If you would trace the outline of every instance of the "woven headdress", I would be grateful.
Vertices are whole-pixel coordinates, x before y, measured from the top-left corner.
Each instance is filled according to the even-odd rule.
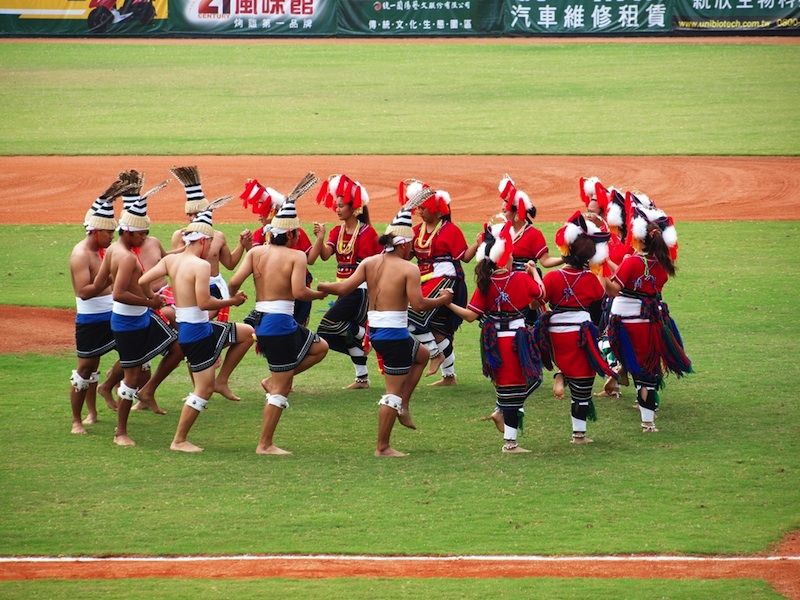
[[[414,236],[412,225],[412,213],[414,209],[434,195],[434,191],[429,188],[420,186],[418,190],[406,201],[385,230],[385,235],[392,235],[392,247],[413,240]]]
[[[257,179],[248,179],[245,183],[244,191],[239,196],[243,202],[243,208],[250,206],[253,213],[264,217],[271,217],[278,210],[285,200],[285,196],[276,190],[270,187],[265,187],[259,183]]]
[[[301,180],[290,193],[277,211],[270,224],[270,231],[273,236],[300,228],[300,221],[296,209],[296,204],[297,200],[316,184],[318,180],[313,172],[308,172]]]
[[[210,203],[206,208],[195,215],[191,223],[183,229],[183,240],[187,243],[204,238],[213,238],[215,232],[213,228],[213,211],[218,209],[225,205],[234,198],[229,195],[221,197]]]
[[[517,189],[514,182],[507,173],[501,179],[498,186],[498,190],[501,198],[504,202],[503,207],[504,211],[512,211],[516,213],[518,219],[524,219],[528,211],[533,208],[533,204],[528,195],[524,192]]]
[[[360,212],[369,203],[369,195],[363,185],[344,174],[331,175],[326,181],[324,181],[316,198],[317,203],[325,206],[330,209],[335,211],[338,198],[342,198],[344,203],[350,205],[354,211]]]
[[[201,187],[199,171],[197,166],[188,166],[184,167],[172,167],[170,170],[176,178],[184,187],[186,198],[184,213],[188,214],[195,214],[206,209],[209,205],[209,201],[205,197]]]
[[[658,209],[650,198],[643,194],[628,192],[625,200],[627,212],[628,223],[626,243],[638,251],[642,251],[647,233],[648,224],[654,224],[659,228],[662,234],[662,238],[667,246],[672,260],[677,260],[678,245],[677,234],[673,219],[662,210]]]
[[[484,230],[481,243],[476,252],[476,261],[489,260],[498,266],[502,266],[506,265],[511,257],[513,249],[513,238],[511,233],[512,221],[492,225],[484,224]]]
[[[114,217],[114,211],[113,204],[114,200],[129,188],[129,184],[119,178],[110,185],[93,203],[84,218],[84,226],[87,232],[95,230],[115,230],[117,227],[117,223]]]

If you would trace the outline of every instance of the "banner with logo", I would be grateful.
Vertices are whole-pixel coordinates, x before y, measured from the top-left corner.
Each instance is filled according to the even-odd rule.
[[[797,33],[800,29],[800,0],[0,0],[0,36],[75,36],[253,36],[401,36],[614,35],[683,34],[715,32],[780,32]]]

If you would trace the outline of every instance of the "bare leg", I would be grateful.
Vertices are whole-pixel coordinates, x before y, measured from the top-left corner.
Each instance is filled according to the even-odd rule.
[[[292,452],[280,448],[273,444],[273,440],[274,434],[282,414],[283,408],[267,402],[264,406],[261,435],[256,449],[256,453],[262,455],[288,455]],[[281,395],[287,398],[292,385],[293,372],[276,372],[267,380],[269,385],[270,391],[269,393]]]
[[[481,418],[482,421],[486,421],[491,420],[500,433],[504,433],[504,422],[502,412],[497,408],[489,415]]]
[[[429,352],[426,347],[420,344],[410,371],[404,378],[401,389],[402,409],[398,414],[398,421],[404,426],[411,429],[416,429],[416,425],[413,421],[410,411],[410,398],[421,378],[424,369],[429,357]]]
[[[88,382],[93,372],[99,367],[100,357],[96,358],[79,358],[76,370],[78,376],[82,381],[72,385],[70,389],[70,400],[72,416],[72,424],[71,433],[81,435],[87,433],[83,425],[81,415],[83,406],[87,398],[89,390],[94,386]],[[75,385],[80,387],[85,386],[84,389],[77,390]],[[96,422],[96,407],[94,413],[94,418]]]
[[[293,376],[301,373],[323,360],[327,353],[329,348],[328,343],[324,340],[321,339],[317,342],[312,343],[311,347],[308,353],[295,370],[294,369]],[[290,387],[286,390],[287,394],[291,389],[291,384]]]
[[[101,395],[105,401],[107,407],[111,410],[117,412],[117,404],[113,397],[112,392],[113,388],[119,384],[123,377],[123,371],[118,361],[117,360],[106,375],[106,380],[97,386],[97,393]]]
[[[162,358],[156,371],[152,375],[145,385],[140,389],[139,396],[142,402],[149,406],[151,410],[157,414],[167,414],[164,410],[159,407],[155,398],[155,391],[160,384],[178,365],[184,357],[183,353],[176,341],[171,345],[167,354]]]
[[[114,443],[121,446],[135,446],[135,442],[127,435],[127,425],[128,419],[133,402],[131,399],[120,396],[118,403],[117,420],[117,426],[115,430]],[[131,388],[135,389],[135,385],[138,379],[141,370],[139,366],[124,369],[124,377],[120,387],[124,384]],[[127,383],[131,381],[134,385]]]
[[[553,394],[555,398],[560,400],[564,399],[565,389],[564,385],[565,385],[563,374],[559,372],[554,374],[553,389]]]
[[[254,342],[252,335],[254,331],[250,325],[235,323],[237,343],[230,346],[226,353],[225,358],[216,379],[214,387],[214,391],[222,395],[229,400],[234,401],[238,401],[242,399],[232,391],[229,386],[229,378],[232,372],[240,362]]]
[[[182,408],[178,426],[174,437],[170,446],[170,450],[191,453],[202,452],[202,448],[193,444],[187,440],[188,433],[202,410],[203,406],[196,407],[184,404]],[[214,384],[214,366],[199,372],[193,373],[194,388],[193,393],[199,401],[207,400],[213,392]]]
[[[97,421],[97,410],[96,401],[98,382],[90,383],[89,387],[86,391],[85,400],[85,404],[87,408],[87,416],[82,420],[83,424],[95,424]]]
[[[381,405],[379,410],[378,421],[378,436],[375,454],[376,457],[405,457],[407,454],[397,451],[390,446],[390,439],[391,433],[394,423],[397,418],[397,411],[390,407],[385,405]]]

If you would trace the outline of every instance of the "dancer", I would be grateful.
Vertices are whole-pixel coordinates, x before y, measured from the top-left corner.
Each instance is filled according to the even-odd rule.
[[[220,272],[220,263],[228,270],[235,269],[244,254],[252,245],[252,233],[248,230],[242,230],[233,252],[229,247],[224,233],[217,229],[207,254],[207,260],[211,266],[211,295],[218,299],[228,299],[230,296],[227,284]],[[199,212],[205,210],[209,204],[202,190],[198,166],[187,166],[185,167],[173,167],[169,170],[184,187],[186,198],[184,209],[187,218],[190,224]],[[172,250],[184,248],[184,244],[182,236],[183,228],[174,232],[171,239]],[[212,315],[217,321],[228,322],[230,309],[228,305],[217,311],[212,311]]]
[[[496,394],[496,409],[491,418],[503,435],[504,443],[501,449],[503,453],[526,453],[530,451],[519,446],[517,439],[521,428],[525,400],[540,385],[542,372],[541,359],[530,329],[526,327],[524,309],[537,305],[544,299],[544,287],[535,265],[531,260],[524,270],[512,270],[512,252],[514,247],[512,221],[490,227],[485,225],[482,243],[477,252],[477,263],[475,270],[477,287],[467,307],[463,308],[451,303],[448,307],[469,323],[481,317],[481,350],[484,374],[494,383]]]
[[[294,299],[312,300],[324,298],[325,294],[308,288],[305,284],[306,257],[304,253],[289,247],[296,238],[300,225],[294,202],[316,182],[314,175],[309,173],[288,197],[271,222],[270,243],[251,249],[230,282],[231,292],[235,294],[248,276],[253,275],[256,292],[256,333],[259,346],[266,357],[271,375],[262,381],[262,386],[267,391],[260,439],[256,449],[256,454],[273,455],[292,454],[274,444],[274,434],[283,411],[289,405],[288,400],[294,377],[322,360],[328,351],[328,344],[317,335],[298,324],[293,317]]]
[[[451,197],[446,191],[438,190],[416,209],[423,221],[413,228],[415,236],[413,249],[420,271],[423,297],[436,298],[442,289],[452,289],[454,296],[454,303],[465,307],[467,291],[461,262],[468,247],[462,231],[453,223],[450,207]],[[443,378],[430,385],[435,386],[456,385],[454,335],[461,322],[461,317],[443,307],[434,310],[418,311],[412,309],[409,313],[409,322],[412,335],[429,349],[431,361],[426,375],[434,375],[440,367]],[[400,182],[398,193],[401,203],[429,186],[421,181],[410,179]]]
[[[86,237],[73,248],[70,257],[70,272],[76,303],[75,338],[78,361],[70,379],[71,386],[70,399],[72,414],[72,434],[87,434],[83,424],[94,424],[97,420],[96,395],[99,391],[110,410],[117,411],[117,405],[111,394],[111,382],[107,381],[98,387],[100,361],[102,356],[114,348],[115,344],[110,322],[113,302],[110,284],[106,281],[101,288],[95,287],[95,279],[100,269],[105,252],[112,242],[117,225],[114,216],[113,202],[126,187],[125,183],[117,179],[94,203],[87,213],[84,223]],[[117,360],[112,370],[112,374],[121,378],[121,368]],[[84,402],[88,409],[87,417],[82,421],[81,415]]]
[[[337,280],[341,281],[349,278],[363,260],[382,251],[376,231],[370,223],[368,208],[369,197],[363,185],[344,174],[331,175],[323,184],[316,198],[317,202],[334,211],[343,223],[333,228],[325,243],[325,224],[314,223],[315,246],[321,259],[326,261],[335,254],[337,262]],[[363,283],[349,294],[339,298],[325,314],[319,325],[318,334],[327,341],[332,350],[349,355],[355,370],[355,380],[343,389],[368,389],[369,383],[365,343],[367,308],[367,283]]]
[[[692,372],[691,362],[685,352],[681,336],[665,302],[661,299],[661,292],[668,279],[677,273],[674,263],[677,258],[677,235],[672,218],[656,208],[649,200],[641,200],[634,194],[628,194],[630,213],[628,228],[628,242],[635,250],[635,254],[626,256],[607,286],[614,299],[611,308],[611,317],[608,330],[611,347],[633,379],[637,392],[637,401],[640,411],[642,432],[656,433],[655,418],[660,402],[659,390],[663,387],[664,370],[679,377]]]
[[[571,393],[572,443],[587,444],[593,441],[586,434],[587,420],[596,420],[592,397],[592,387],[595,373],[616,377],[597,347],[598,333],[587,312],[590,304],[602,298],[605,292],[598,278],[589,268],[600,268],[607,258],[607,243],[609,235],[585,220],[579,211],[557,232],[556,241],[562,251],[566,267],[548,272],[543,279],[546,295],[551,311],[540,316],[535,326],[535,333],[543,364],[550,370],[554,361],[562,374]]]
[[[412,246],[411,210],[433,193],[427,189],[411,200],[400,210],[379,240],[384,249],[383,253],[364,259],[350,277],[336,283],[320,283],[318,289],[324,292],[345,296],[366,281],[369,301],[370,340],[382,360],[386,391],[379,401],[378,433],[375,453],[376,457],[403,457],[407,455],[393,448],[389,442],[395,419],[408,428],[416,429],[410,414],[410,398],[428,361],[428,350],[410,336],[408,328],[408,307],[418,310],[428,310],[443,306],[452,301],[452,292],[443,289],[436,299],[422,298],[419,270],[409,262]]]
[[[170,450],[197,454],[204,449],[187,441],[188,433],[200,413],[206,408],[212,393],[216,392],[231,400],[240,400],[229,388],[229,377],[252,344],[253,328],[245,324],[210,322],[208,311],[230,306],[238,306],[245,302],[246,296],[242,291],[230,298],[222,300],[211,297],[209,288],[211,266],[205,258],[214,240],[213,211],[226,203],[229,198],[208,205],[206,209],[198,212],[195,218],[184,230],[185,251],[167,256],[139,278],[139,286],[146,286],[156,279],[169,276],[174,291],[179,332],[178,340],[189,365],[194,385],[193,391],[185,400]],[[230,346],[216,379],[215,370],[224,346]]]

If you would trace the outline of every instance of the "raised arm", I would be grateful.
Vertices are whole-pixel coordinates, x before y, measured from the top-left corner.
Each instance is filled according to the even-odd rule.
[[[414,310],[420,312],[428,311],[448,304],[452,302],[453,296],[452,290],[446,289],[442,290],[437,298],[426,298],[422,296],[420,275],[418,269],[410,269],[407,274],[406,279],[406,291],[410,307]]]
[[[366,281],[366,263],[370,260],[369,258],[361,262],[351,276],[345,280],[334,283],[326,282],[319,283],[317,287],[322,292],[339,296],[344,296],[352,292],[360,285]]]
[[[244,251],[244,247],[241,234],[233,251],[230,250],[224,235],[220,233],[223,242],[220,249],[219,258],[220,262],[227,270],[234,270],[240,261]]]

